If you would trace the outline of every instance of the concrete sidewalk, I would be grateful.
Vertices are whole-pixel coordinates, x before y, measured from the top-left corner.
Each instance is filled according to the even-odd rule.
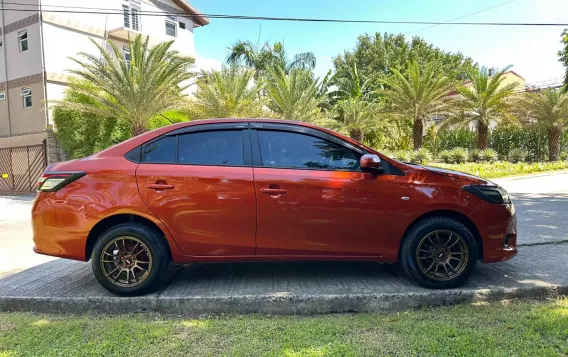
[[[415,285],[397,266],[368,263],[264,263],[196,264],[173,272],[171,280],[164,290],[144,297],[126,298],[115,297],[103,289],[93,278],[90,264],[63,260],[51,261],[0,280],[0,311],[33,311],[49,313],[129,313],[147,311],[176,314],[264,313],[277,314],[306,314],[340,312],[389,311],[425,306],[447,305],[458,302],[479,301],[524,297],[546,297],[568,293],[568,276],[566,272],[566,258],[568,254],[568,244],[556,243],[521,248],[518,257],[508,262],[486,265],[480,264],[467,285],[460,289],[448,290],[428,290]]]

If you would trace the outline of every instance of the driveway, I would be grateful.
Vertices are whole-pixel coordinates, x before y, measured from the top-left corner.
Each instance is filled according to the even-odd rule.
[[[34,196],[0,196],[0,310],[35,310],[47,312],[67,311],[130,312],[151,310],[175,313],[255,312],[308,313],[343,311],[365,311],[451,303],[460,301],[533,295],[540,296],[568,291],[568,276],[564,273],[565,263],[568,259],[568,244],[557,244],[568,241],[568,184],[568,173],[557,173],[535,177],[493,180],[510,191],[517,208],[519,229],[519,256],[508,262],[486,265],[480,264],[465,288],[439,292],[421,288],[405,277],[396,265],[382,265],[371,263],[254,263],[226,264],[196,264],[177,270],[171,274],[169,283],[163,291],[141,298],[114,299],[94,280],[88,263],[55,259],[34,254],[29,214]]]

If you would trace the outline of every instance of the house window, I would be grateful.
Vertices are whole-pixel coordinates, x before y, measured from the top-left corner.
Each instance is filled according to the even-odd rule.
[[[179,28],[182,29],[186,29],[186,27],[185,23],[180,21],[179,24]]]
[[[27,88],[23,88],[21,94],[21,95],[23,98],[23,104],[24,108],[31,108],[32,106],[32,93],[31,89]]]
[[[140,31],[140,4],[138,1],[134,1],[127,1],[121,6],[123,7],[124,25],[125,27],[130,28],[137,31]]]
[[[27,31],[23,31],[18,33],[19,48],[20,52],[23,52],[28,50],[28,42]]]
[[[124,52],[124,59],[126,63],[127,68],[130,69],[131,61],[131,56],[129,47],[126,44],[123,48]]]
[[[170,36],[175,37],[177,36],[177,24],[175,21],[175,17],[171,16],[168,16],[165,21],[166,29],[166,34]]]
[[[5,93],[0,93],[0,101],[3,100],[5,100]]]

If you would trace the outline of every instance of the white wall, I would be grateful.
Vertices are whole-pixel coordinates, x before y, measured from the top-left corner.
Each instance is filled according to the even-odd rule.
[[[39,22],[23,28],[6,34],[3,46],[7,52],[8,64],[8,81],[14,79],[20,78],[40,73],[42,72],[41,40]],[[28,50],[23,52],[19,52],[19,46],[18,33],[27,29],[28,45]]]

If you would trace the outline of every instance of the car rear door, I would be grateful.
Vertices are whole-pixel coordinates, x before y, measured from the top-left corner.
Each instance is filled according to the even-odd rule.
[[[143,145],[141,162],[136,171],[137,180],[140,193],[144,201],[152,211],[166,226],[183,252],[195,256],[213,256],[254,255],[255,247],[256,213],[256,204],[248,127],[248,123],[233,123],[231,124],[204,124],[192,126],[169,133]]]
[[[251,124],[251,135],[253,152],[254,172],[258,206],[257,239],[257,255],[328,255],[378,256],[384,252],[392,227],[394,216],[394,193],[392,176],[362,172],[359,167],[362,150],[336,137],[311,128],[296,125],[274,124]]]

